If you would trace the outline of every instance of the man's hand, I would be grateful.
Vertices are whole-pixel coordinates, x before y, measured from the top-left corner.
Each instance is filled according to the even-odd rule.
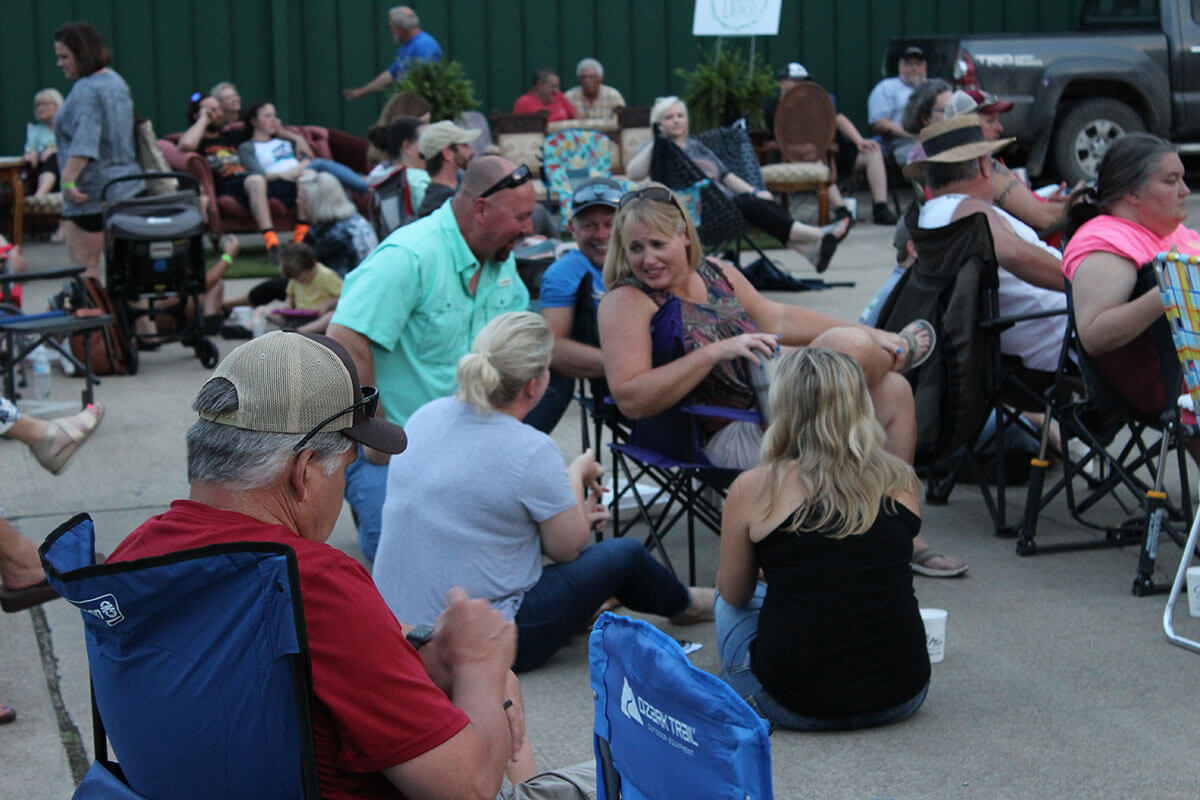
[[[433,638],[420,652],[428,674],[437,685],[449,694],[453,691],[454,683],[462,671],[477,667],[490,669],[507,670],[515,660],[516,646],[516,626],[494,610],[483,599],[470,599],[462,587],[454,587],[446,593],[447,606],[435,621]]]
[[[360,88],[349,88],[341,90],[346,100],[357,100],[365,94],[364,90]]]

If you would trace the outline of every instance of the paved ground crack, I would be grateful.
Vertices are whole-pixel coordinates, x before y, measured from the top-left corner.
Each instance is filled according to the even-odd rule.
[[[61,740],[76,784],[81,781],[89,768],[89,759],[83,744],[81,735],[64,703],[61,692],[57,658],[54,653],[51,633],[43,609],[35,607],[30,611],[47,687],[54,708]]]

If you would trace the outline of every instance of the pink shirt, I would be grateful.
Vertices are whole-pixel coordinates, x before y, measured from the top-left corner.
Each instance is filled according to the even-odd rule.
[[[1097,251],[1111,253],[1129,260],[1139,267],[1148,262],[1158,253],[1168,251],[1174,244],[1182,252],[1200,255],[1200,234],[1180,224],[1172,233],[1165,237],[1160,237],[1140,224],[1126,219],[1101,214],[1081,226],[1069,242],[1063,254],[1062,266],[1067,279],[1071,280],[1077,268],[1087,256]]]
[[[532,91],[519,97],[514,104],[513,113],[536,113],[544,109],[549,111],[548,121],[552,122],[577,118],[577,113],[575,108],[561,91],[557,91],[553,99],[549,104],[544,104]]]

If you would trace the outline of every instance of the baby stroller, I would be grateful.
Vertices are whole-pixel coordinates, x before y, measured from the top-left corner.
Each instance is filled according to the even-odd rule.
[[[101,192],[102,201],[106,200],[109,188],[122,181],[175,177],[190,188],[153,196],[137,196],[105,204],[103,214],[107,285],[117,320],[126,335],[125,360],[131,375],[137,371],[137,343],[147,337],[136,332],[135,323],[140,316],[171,315],[176,321],[174,332],[154,336],[155,341],[179,341],[186,347],[192,347],[204,368],[216,367],[220,354],[214,342],[205,336],[201,297],[206,290],[203,245],[204,225],[199,203],[199,183],[193,176],[182,173],[144,173],[119,177],[105,184]],[[149,301],[143,309],[132,306],[144,297]],[[168,305],[157,302],[172,297],[178,301]],[[193,319],[188,320],[187,308],[190,299]]]

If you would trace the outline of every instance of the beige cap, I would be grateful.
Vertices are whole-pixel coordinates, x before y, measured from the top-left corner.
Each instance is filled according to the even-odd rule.
[[[481,132],[474,129],[464,129],[447,120],[443,120],[427,126],[420,136],[419,141],[419,152],[423,159],[429,159],[446,147],[458,144],[469,144],[479,137]]]
[[[244,343],[230,352],[213,373],[212,379],[223,378],[232,383],[238,394],[238,410],[215,414],[201,414],[204,419],[246,430],[303,435],[315,432],[341,432],[351,439],[386,453],[400,453],[406,448],[406,437],[402,427],[367,413],[368,399],[376,396],[374,386],[365,391],[360,386],[354,363],[342,345],[327,336],[302,333],[290,329],[271,332]]]

